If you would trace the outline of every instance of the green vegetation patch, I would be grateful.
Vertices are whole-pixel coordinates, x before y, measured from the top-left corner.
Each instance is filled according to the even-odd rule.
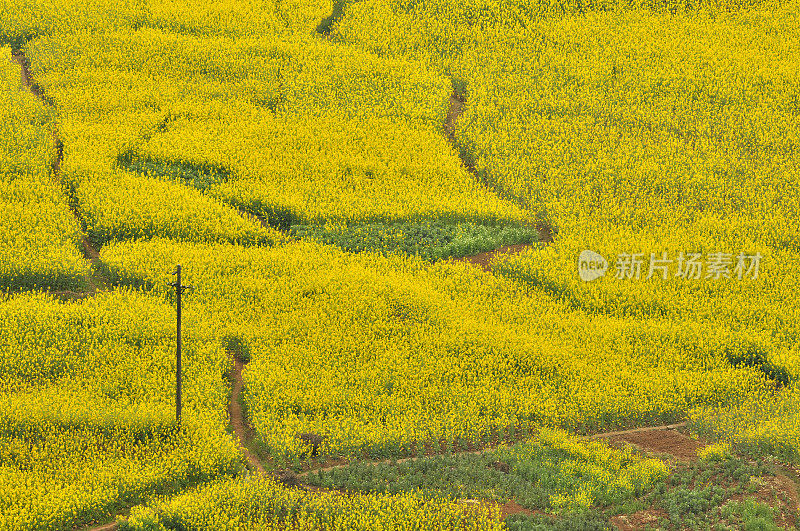
[[[538,241],[538,233],[534,227],[526,226],[497,226],[468,222],[456,222],[438,221],[407,221],[390,223],[378,222],[348,225],[315,225],[299,224],[291,227],[291,232],[294,236],[313,239],[325,244],[333,244],[346,251],[352,252],[375,251],[387,255],[395,252],[419,256],[426,260],[434,261],[451,257],[460,257],[477,254],[507,245],[532,243]]]
[[[363,492],[396,493],[418,490],[427,496],[455,499],[478,498],[502,503],[512,500],[529,509],[547,510],[565,514],[586,512],[592,505],[620,503],[642,493],[656,481],[667,475],[667,466],[659,460],[639,458],[629,449],[617,450],[600,441],[585,442],[560,430],[542,429],[535,439],[509,446],[503,444],[495,450],[479,454],[446,455],[400,462],[377,464],[358,463],[345,467],[308,475],[308,480],[312,485]]]
[[[661,529],[747,529],[770,530],[787,528],[790,521],[796,520],[796,510],[775,487],[778,483],[774,472],[770,466],[749,461],[731,453],[726,445],[711,445],[709,452],[698,452],[701,458],[698,462],[680,465],[665,479],[658,482],[653,490],[640,499],[643,505],[652,508],[663,516],[655,527]],[[760,499],[770,499],[775,501],[772,508]]]
[[[211,163],[176,160],[161,160],[128,151],[117,156],[117,162],[120,167],[148,176],[164,177],[183,180],[188,184],[203,191],[217,183],[227,181],[230,176],[230,172],[227,168]]]

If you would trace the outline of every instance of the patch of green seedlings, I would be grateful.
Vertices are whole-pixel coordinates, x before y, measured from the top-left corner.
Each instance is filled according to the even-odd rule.
[[[375,464],[360,462],[341,468],[310,474],[307,480],[313,485],[350,491],[388,493],[394,494],[418,490],[431,497],[441,496],[453,499],[483,499],[500,502],[514,498],[523,506],[534,508],[548,508],[548,496],[546,490],[526,480],[518,474],[511,474],[507,464],[498,462],[492,452],[481,454],[468,454],[449,456],[442,455],[391,463]]]
[[[560,430],[542,429],[534,439],[478,454],[441,455],[386,463],[357,463],[340,468],[309,474],[307,481],[313,485],[356,492],[396,493],[414,491],[425,497],[457,499],[481,499],[503,504],[511,500],[528,509],[544,511],[573,519],[597,523],[597,518],[592,513],[592,504],[622,504],[647,491],[656,479],[667,475],[667,467],[662,461],[638,457],[629,449],[617,450],[600,441],[587,442]],[[516,518],[515,526],[546,525],[548,520]]]
[[[615,529],[608,521],[607,517],[602,513],[595,510],[589,510],[576,514],[569,514],[561,516],[554,516],[538,514],[530,515],[519,513],[511,515],[505,519],[505,524],[509,531],[610,531]]]
[[[507,245],[532,243],[538,241],[538,233],[534,227],[524,226],[494,226],[471,222],[458,222],[438,221],[413,221],[388,223],[378,222],[350,225],[309,225],[303,224],[293,225],[290,230],[291,234],[296,237],[313,239],[325,244],[335,245],[346,251],[352,252],[375,251],[385,254],[400,253],[419,256],[423,259],[433,261],[454,257],[462,257],[481,253]]]
[[[175,161],[156,159],[147,156],[143,156],[128,150],[117,157],[117,165],[127,170],[139,173],[146,176],[163,177],[174,180],[182,181],[202,191],[220,182],[230,179],[230,171],[224,167],[208,163],[201,163],[186,161]]]
[[[755,493],[765,484],[764,477],[775,477],[770,468],[762,463],[752,462],[733,455],[725,444],[716,444],[702,452],[699,462],[678,465],[668,477],[659,481],[651,491],[641,498],[643,505],[664,511],[668,516],[658,521],[657,529],[704,529],[725,530],[730,529],[763,530],[784,529],[775,522],[778,511],[754,498]]]

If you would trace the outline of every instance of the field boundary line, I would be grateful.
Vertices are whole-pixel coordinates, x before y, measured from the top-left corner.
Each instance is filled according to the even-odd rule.
[[[467,450],[443,454],[441,453],[416,457],[408,457],[397,459],[388,458],[374,461],[369,460],[355,459],[349,463],[335,465],[308,470],[297,474],[298,477],[304,477],[315,472],[325,472],[341,468],[345,468],[355,463],[376,465],[394,463],[400,463],[413,460],[426,459],[443,456],[474,455],[478,455],[496,450],[496,447],[488,447],[477,450]],[[688,420],[676,423],[646,427],[635,428],[627,430],[604,432],[586,436],[579,436],[583,439],[587,441],[621,435],[651,431],[668,430],[688,426]]]
[[[465,158],[460,149],[455,137],[456,123],[463,113],[467,102],[466,96],[460,93],[454,88],[449,99],[449,106],[443,127],[446,137],[457,153],[464,169],[486,188],[503,200],[514,204],[528,212],[532,211],[531,206],[524,200],[504,190],[497,185],[491,186],[487,180],[480,177],[473,163]],[[553,243],[553,230],[549,223],[542,219],[537,219],[535,226],[541,243]]]
[[[688,426],[688,420],[677,423],[666,425],[647,427],[635,428],[627,430],[607,432],[592,435],[587,437],[589,439],[595,439],[637,433],[652,431],[675,429],[675,428]]]
[[[92,296],[109,284],[108,280],[102,276],[99,253],[89,240],[83,230],[84,223],[77,208],[69,194],[66,194],[66,203],[79,225],[82,241],[82,250],[85,259],[89,261],[92,266],[91,271],[87,276],[89,291],[86,296]],[[23,50],[19,49],[12,49],[12,61],[20,65],[22,82],[25,88],[45,105],[50,107],[55,108],[54,102],[45,96],[41,87],[33,81],[30,69],[30,64]],[[63,160],[63,150],[64,146],[57,129],[56,124],[52,124],[51,135],[55,145],[56,156],[52,164],[53,178],[56,183],[64,188],[64,184],[61,179],[61,164]]]

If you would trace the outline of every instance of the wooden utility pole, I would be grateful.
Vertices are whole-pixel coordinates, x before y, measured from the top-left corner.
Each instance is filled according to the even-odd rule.
[[[177,315],[177,336],[176,365],[176,421],[179,427],[181,420],[182,398],[182,375],[181,352],[182,343],[181,332],[181,298],[183,290],[193,287],[181,285],[181,265],[177,265],[176,271],[171,274],[177,275],[176,281],[168,285],[176,287]]]

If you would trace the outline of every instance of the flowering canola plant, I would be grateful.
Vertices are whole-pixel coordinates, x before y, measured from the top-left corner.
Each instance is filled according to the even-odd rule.
[[[19,68],[12,60],[9,48],[0,48],[0,167],[0,291],[40,288],[65,289],[80,289],[86,285],[86,275],[89,269],[79,250],[81,239],[78,224],[70,212],[65,195],[49,174],[53,148],[48,126],[53,114],[21,86]]]
[[[416,258],[386,257],[372,253],[353,255],[305,241],[271,249],[155,241],[106,245],[101,254],[112,281],[135,284],[166,297],[168,263],[193,264],[185,269],[186,280],[197,288],[186,298],[186,314],[212,337],[237,337],[253,355],[243,372],[245,404],[258,437],[275,455],[298,456],[309,452],[296,434],[312,431],[326,436],[319,449],[324,454],[407,453],[414,442],[481,440],[494,431],[544,424],[576,428],[616,426],[681,418],[688,408],[701,403],[734,404],[775,387],[756,367],[731,366],[727,353],[741,353],[746,341],[768,343],[767,336],[744,336],[729,327],[705,323],[681,324],[665,320],[591,316],[550,298],[546,293],[526,291],[511,281],[477,272],[465,265],[440,262],[430,266]]]

